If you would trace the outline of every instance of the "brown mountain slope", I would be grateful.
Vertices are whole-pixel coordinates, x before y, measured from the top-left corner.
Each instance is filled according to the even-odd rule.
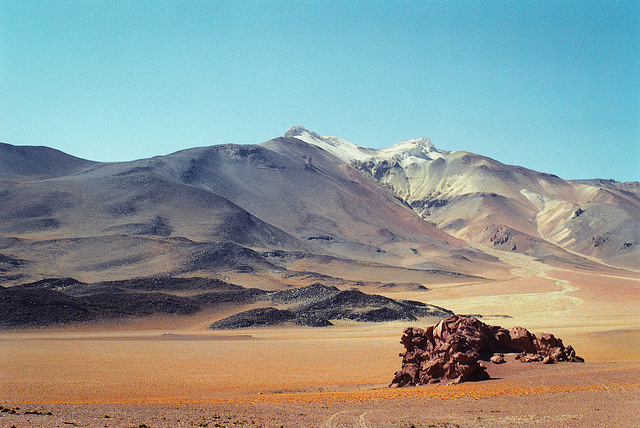
[[[400,265],[416,266],[428,263],[429,268],[451,265],[450,256],[462,253],[473,259],[475,252],[462,248],[464,241],[454,238],[423,221],[411,210],[373,180],[363,176],[346,163],[325,151],[296,139],[281,138],[259,145],[223,145],[182,151],[163,158],[163,172],[184,184],[220,195],[245,209],[257,217],[304,242],[342,257]],[[418,253],[423,257],[417,262],[411,259]]]
[[[263,254],[275,252],[296,253],[295,261],[308,255],[323,255],[388,265],[469,273],[477,273],[477,262],[500,263],[477,251],[463,247],[463,242],[422,221],[411,209],[389,194],[387,190],[333,156],[311,145],[292,139],[266,143],[267,147],[226,145],[186,150],[167,156],[122,163],[91,163],[78,170],[73,157],[60,167],[73,173],[52,177],[46,173],[50,166],[33,164],[26,175],[15,174],[18,168],[0,176],[0,254],[4,259],[2,276],[7,284],[55,276],[76,278],[86,282],[147,276],[185,274],[221,275],[225,272],[244,275],[266,275],[282,283],[290,258],[273,258]]]
[[[204,258],[219,270],[222,266],[247,269],[256,263],[255,268],[264,269],[269,263],[239,250],[245,246],[275,250],[317,252],[313,247],[264,222],[231,202],[213,193],[179,183],[154,172],[149,164],[157,161],[141,161],[132,163],[99,165],[74,175],[42,180],[12,178],[0,181],[2,202],[0,209],[0,253],[21,261],[10,266],[4,274],[6,280],[38,279],[53,276],[75,276],[85,281],[171,274],[201,268]],[[221,261],[222,256],[235,253],[238,259]],[[219,242],[227,246],[225,251],[220,251]]]

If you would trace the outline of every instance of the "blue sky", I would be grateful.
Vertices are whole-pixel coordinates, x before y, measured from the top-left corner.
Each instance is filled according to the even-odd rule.
[[[448,150],[465,150],[570,179],[599,177],[627,181],[640,181],[640,1],[359,1],[87,1],[55,1],[3,0],[0,4],[0,141],[17,145],[47,145],[84,158],[103,161],[132,160],[198,146],[226,143],[258,143],[283,135],[289,126],[301,125],[320,134],[338,136],[359,145],[381,148],[409,138],[430,137],[437,148]]]

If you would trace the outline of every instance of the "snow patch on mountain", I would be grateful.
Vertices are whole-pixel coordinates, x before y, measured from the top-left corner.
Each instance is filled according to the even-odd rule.
[[[436,149],[429,138],[420,138],[407,140],[396,144],[390,147],[377,150],[376,154],[373,158],[379,163],[385,161],[392,163],[398,163],[404,168],[414,168],[419,165],[423,166],[437,159],[445,157],[451,153],[451,152]]]
[[[308,130],[301,126],[295,126],[288,129],[284,136],[286,138],[296,138],[305,142],[319,147],[350,163],[356,160],[363,160],[371,158],[375,154],[376,150],[356,145],[352,143],[337,137],[325,136],[321,136],[314,132]]]
[[[410,139],[396,144],[387,148],[373,149],[357,145],[337,137],[327,136],[321,136],[314,132],[308,130],[302,126],[295,126],[288,129],[284,137],[298,139],[322,148],[349,163],[356,161],[372,161],[376,163],[384,162],[399,163],[403,168],[418,164],[424,164],[453,153],[436,149],[429,138]]]

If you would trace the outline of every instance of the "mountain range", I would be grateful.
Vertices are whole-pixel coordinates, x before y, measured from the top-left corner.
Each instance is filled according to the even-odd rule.
[[[87,283],[147,277],[199,277],[217,279],[273,290],[322,282],[329,286],[347,287],[364,284],[386,287],[417,288],[436,281],[477,281],[507,273],[509,267],[485,249],[526,254],[548,263],[600,268],[638,270],[640,266],[640,184],[595,179],[570,181],[467,152],[438,150],[428,139],[409,140],[384,149],[364,148],[335,137],[321,136],[302,127],[292,127],[283,136],[257,145],[226,144],[189,149],[162,156],[128,162],[106,163],[83,160],[51,148],[0,144],[0,285],[9,286],[53,278],[71,278]]]
[[[640,182],[620,183],[610,180],[564,180],[554,175],[530,170],[522,167],[507,165],[486,157],[467,152],[437,150],[428,138],[405,141],[388,148],[377,150],[364,148],[334,137],[322,137],[301,127],[293,127],[286,134],[327,150],[384,186],[395,196],[407,204],[426,221],[443,231],[468,243],[479,243],[507,251],[515,251],[542,258],[554,256],[567,258],[571,254],[612,265],[636,269],[640,267],[638,247],[640,240]]]

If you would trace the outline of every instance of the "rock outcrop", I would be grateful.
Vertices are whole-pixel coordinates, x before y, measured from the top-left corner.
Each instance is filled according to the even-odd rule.
[[[546,363],[561,361],[569,361],[580,362],[585,361],[576,355],[572,347],[563,345],[562,340],[550,334],[542,333],[537,336],[522,327],[515,327],[509,330],[499,326],[490,326],[473,317],[455,315],[442,320],[437,324],[426,329],[409,327],[404,330],[401,342],[407,351],[399,355],[403,358],[401,371],[396,372],[390,386],[397,387],[439,383],[447,380],[456,383],[489,379],[489,375],[481,361],[490,361],[495,364],[505,363],[504,353],[518,353],[516,358],[523,362],[539,361]]]

